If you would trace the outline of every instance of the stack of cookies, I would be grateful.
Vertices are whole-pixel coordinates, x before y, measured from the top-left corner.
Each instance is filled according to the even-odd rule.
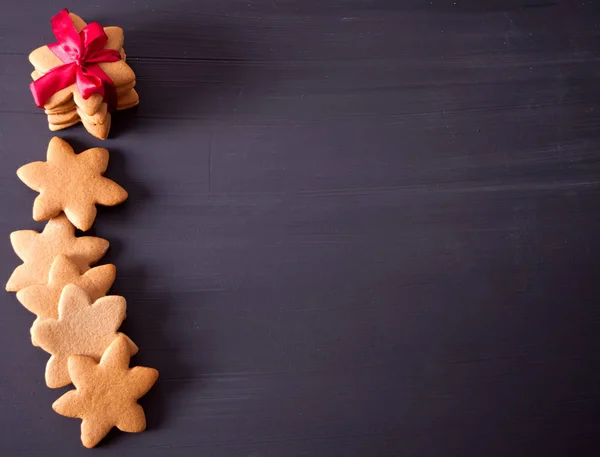
[[[136,80],[134,72],[126,62],[126,55],[123,47],[124,37],[123,30],[118,27],[104,27],[104,32],[107,38],[104,49],[117,51],[120,60],[96,63],[78,62],[83,73],[88,73],[89,67],[96,66],[109,77],[116,93],[116,106],[109,106],[108,101],[101,93],[105,89],[98,88],[98,93],[94,93],[86,98],[80,93],[79,85],[75,82],[54,92],[51,96],[43,101],[43,107],[48,118],[49,127],[51,131],[58,131],[82,122],[87,131],[97,138],[106,139],[109,133],[111,124],[111,111],[131,108],[139,104],[139,96],[135,89]],[[35,69],[30,76],[36,81],[66,63],[53,51],[56,47],[45,45],[33,51],[28,57]],[[72,13],[67,13],[77,33],[81,32],[87,25],[80,17]]]
[[[43,231],[22,230],[11,233],[11,244],[23,263],[15,269],[6,286],[7,291],[16,292],[19,303],[37,316],[30,331],[32,344],[51,354],[46,367],[45,379],[48,387],[59,388],[73,383],[76,387],[58,399],[52,406],[59,414],[82,419],[81,440],[86,447],[94,447],[114,425],[125,432],[142,432],[146,425],[144,411],[137,402],[154,384],[158,376],[157,370],[144,367],[129,368],[129,360],[139,349],[132,340],[118,330],[126,316],[126,300],[119,296],[106,296],[115,279],[116,271],[114,265],[91,266],[102,258],[109,245],[107,240],[91,236],[76,237],[74,229],[89,230],[96,219],[96,204],[111,206],[119,204],[127,198],[127,192],[115,182],[103,176],[108,164],[109,156],[107,149],[95,148],[76,154],[68,143],[56,137],[50,141],[46,162],[34,162],[21,167],[17,173],[20,179],[39,194],[33,205],[33,218],[37,221],[49,219]]]

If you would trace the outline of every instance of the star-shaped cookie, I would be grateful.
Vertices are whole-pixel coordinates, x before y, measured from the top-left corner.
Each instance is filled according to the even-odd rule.
[[[110,430],[114,426],[125,432],[141,432],[145,430],[146,424],[145,414],[137,400],[147,393],[157,380],[159,374],[156,369],[138,366],[129,369],[130,355],[128,344],[124,336],[118,336],[105,351],[99,363],[91,358],[79,355],[70,356],[68,362],[69,374],[76,388],[66,393],[53,403],[53,410],[64,416],[82,419],[81,430],[81,439],[84,447],[93,448]]]
[[[64,129],[81,121],[88,132],[99,139],[107,139],[110,130],[111,120],[110,109],[107,113],[107,101],[98,93],[93,94],[86,99],[81,96],[76,84],[72,84],[54,93],[45,103],[44,106],[48,119],[50,130],[54,131]],[[123,48],[124,36],[122,28],[110,26],[103,29],[107,38],[105,49],[115,50],[120,53],[122,59],[115,62],[102,62],[97,65],[111,79],[117,94],[116,109],[121,110],[130,108],[139,104],[139,96],[133,88],[135,84],[135,74],[131,68],[126,62],[126,55]],[[36,80],[64,63],[52,52],[48,46],[43,46],[30,53],[29,59],[36,69],[32,74],[32,79]],[[88,25],[77,15],[69,13],[70,18],[77,32],[84,37],[83,29]],[[68,122],[61,117],[56,120],[54,114],[67,111],[76,117]],[[91,63],[84,61],[84,68]]]
[[[70,355],[84,355],[99,360],[105,350],[117,335],[117,331],[126,315],[126,302],[124,298],[119,296],[110,296],[102,297],[92,304],[89,296],[84,290],[72,284],[63,287],[58,306],[58,320],[48,319],[35,321],[31,331],[32,338],[47,352],[52,354],[47,363],[45,377],[47,386],[53,388],[63,387],[71,382],[67,367],[67,360]],[[138,349],[134,343],[127,338],[131,356],[136,353]]]
[[[17,292],[17,298],[22,305],[37,316],[36,320],[51,319],[58,319],[58,303],[63,288],[68,284],[74,284],[86,291],[92,303],[106,294],[115,280],[116,270],[115,266],[111,264],[99,266],[91,269],[82,274],[78,266],[64,254],[59,254],[51,265],[47,284],[29,286]],[[32,339],[32,345],[37,346],[36,341]]]
[[[108,167],[109,153],[105,148],[91,148],[77,155],[67,142],[55,136],[49,143],[46,162],[33,162],[18,168],[17,175],[26,185],[41,194],[34,200],[33,215],[34,220],[39,221],[55,217],[63,211],[71,222],[78,228],[83,231],[90,229],[96,217],[96,204],[108,206],[113,206],[125,201],[128,195],[124,189],[113,181],[102,176]]]
[[[68,220],[64,214],[50,220],[41,233],[31,230],[22,230],[11,233],[10,238],[14,251],[24,263],[16,268],[6,284],[6,290],[10,292],[16,292],[30,285],[46,283],[51,265],[57,255],[64,254],[77,265],[81,272],[85,272],[104,255],[109,246],[109,242],[104,239],[90,236],[82,237],[75,237],[75,228]]]
[[[116,87],[124,86],[135,81],[135,74],[124,59],[114,62],[103,62],[98,65],[110,78]],[[29,54],[29,59],[32,64],[40,74],[40,76],[59,66],[64,64],[50,49],[46,44],[36,49]],[[109,40],[104,49],[112,49],[117,51],[121,51],[123,46],[124,38],[123,29],[112,26],[103,28]],[[76,83],[66,88],[59,91],[46,103],[45,108],[52,108],[65,102],[69,101],[77,90]],[[68,13],[77,31],[80,32],[88,24],[78,16],[73,13]],[[88,106],[85,111],[94,115],[93,106],[97,109],[102,102],[102,96],[92,96]],[[87,100],[84,104],[88,105]]]

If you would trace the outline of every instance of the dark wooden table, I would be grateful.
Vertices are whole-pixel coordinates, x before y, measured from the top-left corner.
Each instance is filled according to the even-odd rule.
[[[111,138],[103,143],[76,127],[58,133],[81,150],[99,145],[111,149],[109,175],[129,190],[131,199],[121,207],[101,210],[94,231],[112,243],[105,261],[117,264],[118,279],[112,291],[129,299],[125,330],[142,348],[134,363],[159,368],[162,378],[143,401],[150,429],[138,436],[113,431],[94,456],[315,457],[507,457],[598,456],[600,445],[600,3],[593,1],[495,0],[105,0],[101,1],[7,0],[0,2],[0,278],[7,278],[18,263],[7,238],[12,230],[43,228],[30,218],[34,193],[18,181],[14,171],[27,161],[42,160],[51,135],[28,90],[30,50],[52,40],[49,19],[65,5],[86,19],[125,28],[128,58],[137,75],[141,106],[115,116]],[[2,457],[91,455],[79,443],[79,421],[57,416],[50,405],[62,392],[44,387],[45,353],[28,343],[32,316],[7,292],[2,299],[0,322],[0,448]]]

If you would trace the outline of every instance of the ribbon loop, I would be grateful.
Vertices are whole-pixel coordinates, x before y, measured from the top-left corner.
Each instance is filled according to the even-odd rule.
[[[104,49],[108,41],[108,37],[99,23],[95,22],[89,24],[78,33],[70,17],[67,9],[63,9],[51,19],[52,30],[58,42],[47,45],[49,49],[64,63],[52,69],[40,78],[30,84],[31,91],[37,106],[43,107],[48,100],[55,93],[75,83],[80,94],[86,99],[95,94],[101,95],[108,104],[111,111],[117,108],[117,97],[114,83],[98,64],[114,62],[121,60],[120,52],[112,49]]]

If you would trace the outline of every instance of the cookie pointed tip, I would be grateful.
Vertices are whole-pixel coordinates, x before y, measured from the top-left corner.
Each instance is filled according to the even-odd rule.
[[[52,403],[52,409],[59,414],[61,414],[62,408],[61,409],[62,403],[62,397],[60,397]]]
[[[26,165],[23,165],[17,169],[16,174],[21,181],[24,179],[24,170],[23,170]]]
[[[5,286],[5,290],[8,292],[18,292],[21,288],[17,282],[14,278],[14,273],[13,273],[7,282]]]
[[[61,138],[57,136],[53,136],[50,140],[49,143],[49,147],[64,146],[70,146],[66,141]]]
[[[14,231],[10,233],[9,238],[12,246],[14,247],[16,242],[17,243],[18,243],[18,239],[21,235],[22,231]]]
[[[58,136],[55,135],[50,139],[49,144],[57,143],[61,143],[68,144],[67,142]]]
[[[83,221],[76,225],[75,225],[77,229],[78,229],[83,232],[85,232],[91,229],[94,223],[84,222]]]
[[[98,443],[96,440],[93,440],[83,436],[81,438],[82,443],[85,448],[90,449],[94,448]]]
[[[148,368],[150,369],[151,377],[153,384],[157,381],[160,375],[158,370],[154,368]]]
[[[28,288],[24,288],[17,291],[16,292],[16,297],[19,302],[19,303],[23,304],[23,303],[26,299],[26,297],[28,292],[26,289]],[[7,286],[8,288],[8,283]]]
[[[50,219],[47,217],[45,217],[45,215],[39,207],[34,206],[32,213],[32,219],[37,222],[39,222]]]

